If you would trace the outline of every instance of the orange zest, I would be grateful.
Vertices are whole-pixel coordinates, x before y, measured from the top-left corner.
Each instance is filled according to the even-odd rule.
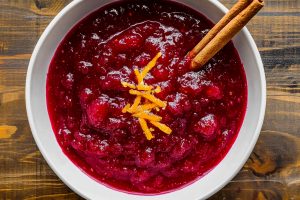
[[[147,140],[150,140],[154,138],[154,137],[151,131],[148,126],[146,121],[144,119],[140,118],[138,118],[139,122],[141,127],[144,132],[145,136],[146,136]]]
[[[122,86],[130,89],[129,92],[131,95],[135,95],[136,97],[132,105],[128,104],[123,108],[122,113],[131,113],[133,117],[137,118],[144,133],[147,139],[150,140],[154,138],[154,135],[151,133],[155,130],[153,128],[148,126],[148,122],[163,132],[167,134],[171,134],[172,130],[165,124],[161,123],[162,117],[151,113],[154,108],[157,112],[162,108],[164,110],[168,103],[154,96],[155,93],[161,93],[161,89],[158,85],[154,90],[154,87],[144,83],[144,79],[153,67],[155,67],[158,59],[163,55],[159,52],[144,68],[141,72],[137,69],[133,69],[136,76],[137,81],[137,85],[125,82],[121,82]]]
[[[127,87],[132,89],[136,89],[136,86],[133,84],[132,84],[125,82],[121,82],[122,86],[126,88]]]
[[[163,119],[159,116],[149,113],[148,113],[144,111],[145,112],[141,112],[139,113],[133,114],[134,117],[146,119],[150,121],[150,122],[154,121],[152,122],[157,122],[162,120]]]
[[[163,132],[167,134],[171,134],[172,130],[167,126],[166,125],[159,122],[151,121],[150,121],[154,126],[158,128]]]
[[[130,94],[145,97],[143,98],[147,99],[152,102],[158,106],[163,108],[166,107],[166,102],[162,101],[161,100],[157,98],[153,95],[148,92],[144,93],[146,92],[143,92],[136,90],[131,89],[129,92]]]

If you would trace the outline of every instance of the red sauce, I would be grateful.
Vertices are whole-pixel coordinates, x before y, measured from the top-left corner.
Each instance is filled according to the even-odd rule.
[[[190,61],[184,57],[210,29],[214,25],[201,14],[183,5],[166,1],[127,1],[107,5],[84,19],[72,29],[60,44],[50,65],[47,80],[47,99],[48,111],[57,140],[66,155],[85,172],[103,184],[125,192],[152,194],[166,192],[185,186],[206,174],[224,158],[236,138],[244,118],[247,101],[247,86],[245,73],[238,54],[231,42],[200,70],[193,72],[188,69]],[[121,81],[136,83],[133,68],[142,69],[159,51],[163,54],[156,66],[145,79],[145,83],[154,86],[159,85],[163,91],[155,96],[169,102],[166,109],[154,113],[163,117],[163,122],[174,130],[171,135],[167,135],[156,129],[153,140],[147,141],[137,119],[127,113],[123,115],[122,108],[128,103],[133,103],[134,97],[121,85]]]

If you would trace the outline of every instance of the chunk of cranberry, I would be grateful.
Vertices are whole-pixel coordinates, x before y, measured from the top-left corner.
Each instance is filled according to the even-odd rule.
[[[207,86],[210,82],[204,79],[203,72],[199,71],[201,72],[189,72],[178,78],[178,80],[177,80],[180,86],[179,90],[184,93],[188,95],[195,96],[200,94],[205,87],[206,84]]]
[[[164,170],[169,167],[171,166],[172,162],[171,158],[165,153],[157,153],[156,157],[156,161],[152,166],[153,169],[156,170]]]
[[[84,134],[88,134],[91,130],[88,124],[87,116],[86,114],[82,114],[82,118],[80,122],[80,130],[79,128],[80,132],[82,132]]]
[[[129,103],[128,99],[123,98],[119,97],[115,97],[117,98],[111,99],[110,108],[111,116],[113,116],[118,118],[123,115],[122,111],[124,107],[125,107],[127,103]]]
[[[109,119],[108,117],[107,123],[104,129],[107,131],[111,132],[116,130],[119,129],[126,128],[127,124],[125,120],[127,119],[121,117],[115,118],[110,117]]]
[[[115,56],[114,61],[114,66],[112,67],[117,68],[122,68],[125,64],[126,66],[127,58],[126,54],[117,54],[119,55]]]
[[[170,68],[169,70],[168,68],[163,66],[164,65],[159,65],[157,66],[151,70],[152,75],[158,80],[160,81],[164,81],[168,80]]]
[[[174,146],[174,142],[172,141],[170,136],[166,135],[158,135],[160,136],[156,139],[154,149],[155,147],[156,152],[167,152],[171,151],[172,147]]]
[[[86,139],[87,141],[86,135],[83,134],[79,132],[75,132],[74,135],[74,139],[71,143],[72,147],[76,150],[80,151],[84,151],[86,148]]]
[[[202,109],[202,105],[200,101],[198,100],[194,100],[192,103],[192,107],[194,111],[194,112],[199,113],[200,113]]]
[[[89,136],[82,133],[78,131],[77,130],[74,134],[74,139],[82,143],[86,143],[87,139]]]
[[[174,83],[175,84],[173,80],[171,78],[171,80],[160,82],[154,85],[156,86],[160,86],[161,90],[161,92],[156,94],[157,97],[161,99],[164,99],[175,90],[174,85],[175,87]]]
[[[201,135],[204,138],[208,140],[211,140],[215,138],[216,136],[216,131],[218,127],[218,122],[216,116],[212,114],[209,114],[199,120],[194,126],[194,131]]]
[[[76,67],[77,71],[78,71],[83,74],[88,74],[91,69],[93,66],[94,65],[90,62],[86,61],[82,61],[78,62],[78,63]]]
[[[139,148],[139,144],[136,143],[136,142],[129,139],[129,143],[128,141],[127,143],[123,145],[124,150],[124,154],[128,155],[133,154],[131,155],[136,155],[137,151],[138,153]]]
[[[177,66],[177,72],[179,75],[183,75],[189,71],[189,68],[186,66],[190,66],[191,58],[190,59],[187,55],[186,57],[183,58],[185,59],[180,60],[180,61]]]
[[[184,135],[187,131],[187,119],[183,118],[178,118],[174,120],[171,124],[171,129],[179,135]]]
[[[151,59],[152,58],[150,54],[143,52],[143,53],[135,58],[132,64],[133,65],[140,67],[143,67],[147,65]]]
[[[217,99],[217,100],[222,98],[223,96],[223,95],[219,87],[215,85],[211,85],[209,86],[205,89],[205,93],[208,98],[213,99]]]
[[[62,128],[64,129],[60,129],[58,133],[59,133],[59,134],[62,139],[63,145],[64,145],[68,146],[71,142],[73,139],[73,135],[71,131],[67,128]]]
[[[117,156],[122,155],[123,149],[122,145],[119,143],[113,143],[110,148],[110,151],[111,155]]]
[[[132,69],[129,69],[126,65],[119,70],[115,70],[111,71],[105,76],[101,76],[100,79],[99,84],[100,82],[100,87],[104,90],[109,90],[122,91],[126,91],[127,89],[122,86],[121,83],[123,81],[132,83],[130,77],[132,77],[133,73]]]
[[[157,83],[157,81],[155,77],[150,73],[148,73],[144,79],[144,82],[149,85],[155,85],[153,84]]]
[[[101,126],[105,121],[108,115],[109,109],[109,105],[108,101],[103,98],[98,98],[90,103],[87,107],[86,112],[89,124],[93,127],[98,128],[102,127]]]
[[[141,35],[133,33],[125,33],[117,37],[113,40],[113,47],[116,52],[127,52],[131,50],[135,49],[141,46],[144,41],[143,37]]]
[[[199,102],[202,106],[203,107],[207,107],[209,105],[210,101],[208,98],[200,98]]]
[[[152,21],[147,21],[147,23],[146,21],[142,27],[141,25],[141,30],[142,30],[141,32],[145,37],[148,36],[154,32],[152,31],[154,31],[160,27],[160,23]]]
[[[172,158],[179,160],[181,160],[183,158],[192,150],[193,146],[193,142],[189,141],[188,139],[182,138],[178,144],[175,144],[175,145],[172,150],[171,154],[170,154]]]
[[[137,155],[136,160],[136,165],[140,167],[146,167],[148,166],[155,161],[155,153],[153,149],[149,147],[148,147],[144,149]]]
[[[72,89],[74,82],[74,75],[73,73],[69,73],[63,76],[61,82],[64,87],[69,90]]]
[[[129,128],[129,132],[133,135],[137,135],[140,131],[141,133],[141,130],[139,122],[137,118],[133,118],[132,120],[128,122]]]
[[[116,141],[114,142],[118,142],[122,141],[128,137],[128,135],[126,131],[121,129],[118,129],[111,132],[111,140]]]
[[[175,116],[180,116],[184,114],[184,112],[188,112],[191,108],[192,107],[188,97],[187,95],[180,93],[176,93],[176,95],[172,95],[168,96],[168,103],[167,110]]]
[[[99,75],[103,76],[107,75],[107,73],[112,69],[110,67],[104,66],[99,65],[99,63],[97,63],[95,69],[95,70]]]
[[[103,140],[95,139],[96,140],[91,140],[87,142],[87,147],[89,152],[98,156],[96,157],[102,158],[108,156],[110,152],[110,146],[107,140]]]
[[[161,110],[157,112],[158,115],[162,117],[162,123],[168,124],[173,122],[171,121],[175,120],[174,119],[173,115],[169,113],[166,109],[159,109]]]
[[[134,185],[139,184],[148,180],[152,177],[151,173],[149,171],[145,170],[139,170],[141,169],[137,170],[135,171],[137,172],[134,172],[130,179],[131,183]]]
[[[97,65],[98,66],[101,68],[96,71],[100,71],[100,69],[104,70],[103,69],[107,68],[110,61],[110,57],[109,56],[99,55],[95,58]]]
[[[73,140],[71,143],[72,148],[79,152],[83,152],[86,148],[85,149],[85,144],[77,140]]]
[[[78,130],[79,126],[79,124],[77,120],[77,117],[73,115],[69,114],[71,115],[67,116],[66,121],[66,126],[71,130]]]
[[[95,92],[93,92],[91,88],[88,88],[87,87],[83,88],[80,92],[79,97],[81,105],[85,107],[85,105],[86,105],[92,100],[95,98]]]
[[[162,43],[162,38],[158,39],[153,36],[149,36],[145,41],[145,46],[148,48],[146,49],[152,53],[150,54],[155,54],[160,51],[160,46]]]

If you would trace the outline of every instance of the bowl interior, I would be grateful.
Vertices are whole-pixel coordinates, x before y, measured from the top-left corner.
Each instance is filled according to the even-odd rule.
[[[261,127],[264,115],[266,94],[265,83],[265,77],[262,64],[261,59],[255,44],[249,32],[245,29],[234,38],[234,44],[238,51],[245,68],[248,84],[248,104],[245,119],[237,139],[228,153],[221,163],[205,176],[189,186],[171,193],[154,196],[140,196],[117,192],[100,184],[89,177],[78,168],[65,156],[57,142],[49,120],[46,103],[46,78],[49,64],[54,53],[60,42],[71,28],[81,19],[96,9],[110,2],[109,0],[95,0],[91,1],[75,0],[62,11],[59,13],[47,28],[41,37],[34,51],[29,65],[26,84],[26,104],[29,121],[33,135],[40,150],[50,166],[55,172],[69,187],[82,196],[89,199],[118,199],[159,199],[172,200],[188,198],[189,199],[201,199],[206,198],[221,189],[242,167],[249,156],[257,140]],[[217,1],[210,0],[206,1],[180,0],[183,3],[201,12],[215,23],[223,16],[226,11],[225,7]]]

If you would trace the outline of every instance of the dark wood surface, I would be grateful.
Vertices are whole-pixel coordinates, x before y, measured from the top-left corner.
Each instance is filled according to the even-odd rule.
[[[267,111],[261,135],[253,153],[240,173],[223,189],[210,199],[295,199],[300,199],[300,0],[266,0],[267,5],[251,22],[248,26],[260,50],[264,64],[267,78]],[[63,184],[48,166],[37,148],[30,131],[25,110],[24,89],[27,66],[34,46],[42,32],[50,21],[71,0],[0,0],[0,199],[81,199]],[[221,0],[227,7],[231,7],[235,0]]]

